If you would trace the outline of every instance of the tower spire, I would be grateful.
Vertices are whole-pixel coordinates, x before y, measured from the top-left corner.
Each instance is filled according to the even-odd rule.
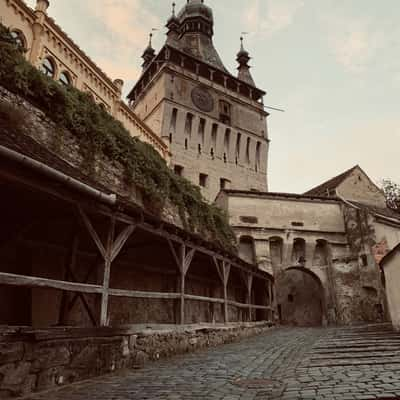
[[[155,51],[153,47],[152,46],[152,42],[153,34],[154,33],[150,32],[149,37],[149,41],[148,45],[143,54],[142,57],[144,61],[142,65],[143,69],[144,69],[148,66],[155,56]]]
[[[255,83],[251,75],[250,70],[249,62],[251,58],[247,50],[245,50],[244,44],[244,40],[243,33],[240,39],[240,49],[237,55],[237,62],[239,63],[238,72],[238,79],[239,79],[255,87]]]

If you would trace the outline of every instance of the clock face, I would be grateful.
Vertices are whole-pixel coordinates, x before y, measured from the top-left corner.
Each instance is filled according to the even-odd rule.
[[[213,98],[206,88],[198,86],[192,90],[191,97],[194,105],[199,109],[205,112],[211,112],[214,108],[214,102]]]

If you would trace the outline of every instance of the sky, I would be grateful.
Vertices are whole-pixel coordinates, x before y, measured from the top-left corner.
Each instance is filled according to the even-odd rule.
[[[245,45],[251,56],[252,73],[257,86],[266,90],[265,105],[281,108],[286,112],[271,111],[268,121],[271,142],[268,174],[271,191],[302,193],[358,163],[375,182],[388,177],[400,183],[400,13],[400,2],[396,0],[205,0],[206,4],[213,8],[215,23],[214,43],[225,65],[232,73],[236,73],[236,54],[239,49],[241,32],[249,32],[245,36]],[[122,78],[125,82],[125,94],[132,87],[140,72],[141,56],[147,44],[149,31],[155,28],[153,46],[159,51],[165,40],[165,23],[171,13],[171,0],[50,0],[49,13],[79,46],[113,79]],[[176,0],[178,11],[187,0]],[[36,0],[27,0],[32,7]]]

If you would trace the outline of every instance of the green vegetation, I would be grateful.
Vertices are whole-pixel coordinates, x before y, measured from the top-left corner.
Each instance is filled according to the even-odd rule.
[[[400,212],[400,185],[396,183],[389,179],[383,179],[381,183],[382,189],[385,195],[388,207],[396,211]]]
[[[94,103],[90,96],[71,87],[65,87],[47,77],[25,60],[21,51],[13,41],[7,29],[0,24],[0,84],[10,91],[23,97],[40,109],[57,124],[74,134],[79,142],[81,151],[89,166],[94,160],[96,154],[104,154],[110,161],[123,165],[127,180],[135,183],[142,191],[148,203],[160,213],[167,199],[177,207],[185,228],[216,242],[225,249],[234,250],[235,238],[224,212],[216,206],[206,203],[197,187],[172,172],[161,157],[151,146],[131,137],[123,125]]]

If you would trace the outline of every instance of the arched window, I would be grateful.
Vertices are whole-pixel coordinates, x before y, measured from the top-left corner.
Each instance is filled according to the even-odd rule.
[[[269,240],[270,251],[271,261],[273,265],[281,265],[283,261],[283,239],[279,237],[271,237]]]
[[[254,240],[252,237],[248,236],[241,236],[239,242],[239,254],[242,259],[251,264],[255,264],[256,262],[256,256]]]
[[[71,79],[69,73],[65,71],[64,71],[60,73],[59,81],[60,83],[65,86],[70,86],[71,84]]]
[[[237,165],[240,159],[240,155],[241,141],[241,135],[239,132],[237,135],[236,145],[235,154],[236,159],[236,163]]]
[[[246,151],[246,163],[249,164],[250,164],[250,145],[251,139],[249,138],[247,138]]]
[[[22,48],[26,48],[26,41],[25,37],[21,31],[17,30],[13,30],[12,32],[11,30],[11,35],[18,47]]]
[[[306,257],[305,259],[306,253],[306,243],[304,239],[300,238],[296,238],[293,243],[292,256],[292,261],[293,265],[304,264],[306,261]]]
[[[47,76],[54,78],[55,74],[55,67],[53,61],[49,58],[48,57],[43,60],[40,70]]]
[[[261,163],[261,143],[259,142],[257,142],[256,151],[256,156],[255,169],[257,173],[260,169]]]

